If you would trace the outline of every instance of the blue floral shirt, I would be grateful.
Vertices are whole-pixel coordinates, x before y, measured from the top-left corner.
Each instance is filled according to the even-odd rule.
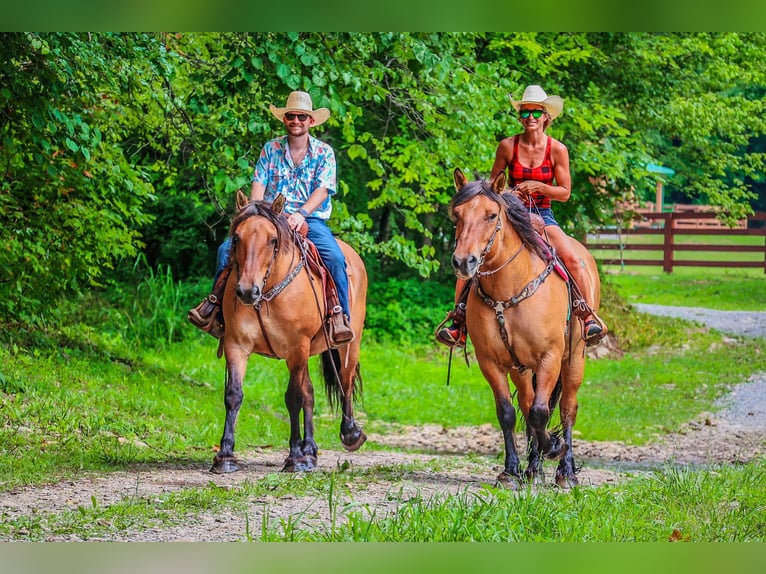
[[[280,193],[285,196],[285,212],[289,214],[298,211],[317,188],[323,187],[328,190],[328,196],[320,206],[312,212],[311,216],[326,220],[330,217],[332,209],[331,198],[336,192],[336,162],[334,152],[331,146],[309,135],[308,150],[301,163],[295,167],[289,153],[287,135],[269,141],[264,145],[254,170],[253,180],[265,186],[264,200],[271,201]]]

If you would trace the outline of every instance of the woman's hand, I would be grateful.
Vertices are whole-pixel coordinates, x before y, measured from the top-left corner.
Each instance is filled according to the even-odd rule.
[[[528,180],[520,183],[516,186],[517,194],[520,198],[525,199],[534,193],[545,194],[545,190],[547,186],[543,183],[538,181],[532,180]]]

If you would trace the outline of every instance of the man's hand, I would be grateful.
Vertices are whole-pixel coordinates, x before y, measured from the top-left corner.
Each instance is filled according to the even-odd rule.
[[[304,216],[298,212],[294,212],[289,215],[287,219],[288,224],[291,230],[297,230],[304,224],[305,220]]]

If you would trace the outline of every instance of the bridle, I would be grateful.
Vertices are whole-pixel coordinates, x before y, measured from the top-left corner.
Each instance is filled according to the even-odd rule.
[[[253,301],[252,305],[255,311],[264,340],[272,356],[276,357],[277,355],[273,348],[263,321],[261,311],[261,307],[264,302],[268,303],[280,294],[295,278],[305,266],[306,262],[305,253],[301,248],[301,256],[299,260],[295,265],[295,256],[296,250],[293,250],[290,265],[291,269],[283,279],[267,290],[264,289],[274,266],[281,243],[279,240],[275,242],[270,261],[265,273],[259,292],[258,298]],[[239,278],[239,264],[236,257],[233,257],[234,267]],[[239,245],[235,244],[235,249]]]

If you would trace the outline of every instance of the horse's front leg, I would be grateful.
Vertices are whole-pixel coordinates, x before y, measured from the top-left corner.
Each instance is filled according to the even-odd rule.
[[[239,470],[239,465],[234,454],[235,440],[234,435],[237,418],[243,399],[242,383],[245,375],[247,363],[247,355],[237,354],[231,359],[227,353],[226,365],[227,365],[224,399],[226,414],[224,428],[219,450],[214,459],[211,472],[218,473],[227,473]]]
[[[288,367],[290,371],[290,379],[285,396],[285,403],[289,414],[290,422],[289,453],[282,468],[283,472],[297,472],[313,470],[316,466],[317,460],[317,446],[314,439],[313,420],[314,398],[313,387],[308,372],[308,352],[303,358],[293,365],[288,359]],[[301,411],[303,415],[303,429],[301,429]]]
[[[505,452],[504,469],[497,477],[497,484],[511,489],[518,489],[522,482],[519,457],[516,448],[515,432],[516,418],[516,412],[511,400],[510,390],[506,374],[493,366],[491,367],[482,367],[482,371],[492,390],[496,406],[496,413],[503,437]]]
[[[541,368],[536,372],[534,398],[526,416],[527,422],[535,436],[540,453],[547,458],[553,460],[559,460],[565,455],[569,447],[562,439],[560,433],[553,433],[548,430],[548,426],[551,416],[551,410],[550,400],[559,377],[559,369],[549,369]]]

